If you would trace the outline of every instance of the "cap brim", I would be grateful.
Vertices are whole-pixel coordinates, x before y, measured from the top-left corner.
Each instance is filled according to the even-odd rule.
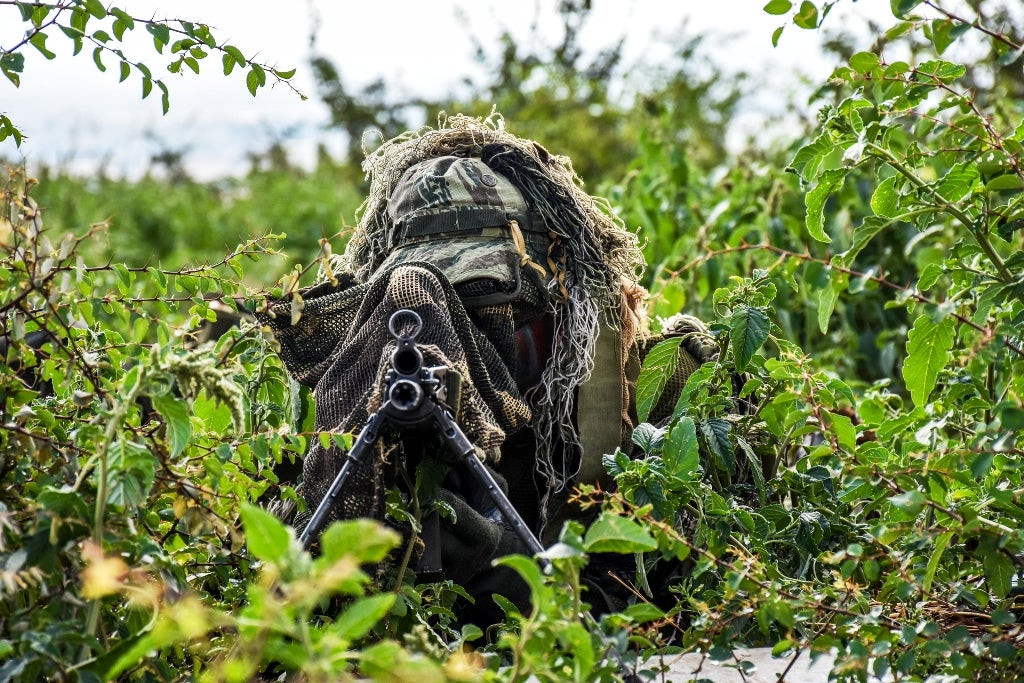
[[[520,257],[512,243],[507,239],[499,237],[482,237],[461,237],[427,241],[399,246],[393,250],[381,265],[382,270],[402,263],[424,261],[433,265],[443,272],[453,286],[474,280],[490,279],[506,282],[518,279]]]

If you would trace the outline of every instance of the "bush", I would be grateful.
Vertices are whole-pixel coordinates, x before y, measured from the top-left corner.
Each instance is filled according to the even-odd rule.
[[[740,644],[768,646],[780,654],[835,652],[837,678],[1017,680],[1021,675],[1018,581],[1024,551],[1021,456],[1024,452],[1024,266],[1020,230],[1024,223],[1023,111],[998,70],[989,90],[978,89],[978,68],[1019,58],[1019,38],[944,12],[917,17],[915,2],[895,2],[897,20],[876,52],[853,52],[818,94],[822,109],[816,129],[779,164],[763,153],[714,170],[691,162],[675,145],[673,111],[644,126],[630,171],[606,191],[628,224],[644,226],[654,313],[694,312],[709,321],[720,353],[690,378],[664,422],[649,424],[677,357],[671,339],[649,354],[638,383],[637,457],[605,455],[616,490],[579,489],[578,502],[596,513],[590,528],[567,524],[546,574],[528,557],[502,559],[528,582],[533,602],[528,615],[499,598],[506,620],[489,634],[456,619],[451,607],[463,589],[451,583],[424,584],[398,560],[397,571],[370,573],[368,567],[414,540],[363,520],[332,526],[313,560],[266,508],[298,501],[287,471],[313,440],[346,437],[312,432],[309,395],[290,382],[265,332],[245,321],[216,340],[202,341],[203,324],[293,292],[309,269],[292,268],[271,293],[243,284],[289,269],[265,264],[278,242],[252,234],[252,212],[267,218],[263,197],[287,197],[310,211],[296,226],[322,222],[321,206],[335,206],[336,173],[324,165],[301,196],[286,187],[287,174],[249,174],[250,195],[223,205],[232,193],[187,183],[176,190],[147,178],[137,199],[158,207],[117,211],[115,221],[164,215],[176,227],[160,255],[170,266],[92,251],[98,229],[50,231],[29,191],[34,182],[14,171],[4,185],[0,226],[0,323],[5,361],[0,370],[0,680],[204,679],[241,681],[286,672],[308,679],[463,680],[609,680],[620,665],[655,670],[656,655],[697,648],[722,661]],[[593,623],[583,615],[580,570],[598,553],[623,554],[636,565],[632,604]],[[221,236],[203,246],[208,265],[181,264],[195,224],[221,215],[241,233],[242,245],[222,255]],[[765,9],[804,30],[817,27],[828,7],[772,0]],[[990,52],[969,71],[941,57],[954,39],[976,41]],[[330,252],[316,227],[298,228],[310,262]],[[47,204],[60,216],[62,178],[47,178]],[[669,575],[670,599],[651,594],[651,578]],[[94,220],[67,212],[69,225]]]

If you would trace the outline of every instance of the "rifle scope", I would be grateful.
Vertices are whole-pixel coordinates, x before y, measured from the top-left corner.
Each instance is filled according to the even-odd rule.
[[[394,373],[394,378],[388,390],[388,398],[397,411],[410,412],[418,408],[424,397],[424,392],[420,384],[420,374],[423,363],[423,357],[414,340],[421,330],[423,325],[422,320],[417,313],[409,309],[402,309],[391,315],[388,324],[389,331],[398,344],[391,357],[391,366]],[[412,327],[408,333],[400,334],[398,329],[402,320],[407,318],[411,325],[400,325],[403,327]]]

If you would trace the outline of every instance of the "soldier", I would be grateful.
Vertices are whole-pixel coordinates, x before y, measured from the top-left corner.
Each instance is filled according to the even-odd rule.
[[[386,326],[392,313],[405,307],[416,311],[425,323],[416,341],[424,346],[427,364],[453,367],[463,379],[456,418],[529,526],[547,543],[556,539],[565,518],[579,515],[565,504],[573,485],[604,480],[601,456],[628,447],[634,422],[631,395],[643,348],[651,346],[643,308],[645,292],[638,282],[644,266],[636,234],[626,230],[607,205],[585,193],[568,160],[505,131],[501,120],[453,116],[437,128],[411,132],[384,144],[363,163],[371,186],[357,227],[343,255],[324,270],[322,283],[302,293],[303,309],[293,324],[289,302],[278,302],[265,317],[281,342],[282,356],[296,379],[314,390],[317,430],[355,433],[381,403],[381,385],[392,345]],[[489,566],[493,557],[524,550],[476,484],[457,467],[436,462],[443,444],[428,434],[383,449],[371,467],[360,468],[346,484],[333,516],[386,518],[388,490],[402,490],[407,506],[422,511],[423,543],[418,546],[420,572],[436,571],[482,597],[498,587],[508,598],[514,580]],[[303,493],[311,508],[321,501],[344,456],[336,447],[315,443],[303,463]],[[675,380],[680,384],[706,358],[709,347],[690,334]],[[421,463],[419,483],[405,483],[399,468],[413,473]],[[684,331],[702,331],[691,323]]]

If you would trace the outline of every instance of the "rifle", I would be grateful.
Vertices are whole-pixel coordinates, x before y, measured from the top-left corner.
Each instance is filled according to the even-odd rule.
[[[391,357],[390,368],[385,376],[384,402],[378,410],[369,416],[332,483],[299,539],[305,550],[318,537],[346,481],[355,467],[366,464],[368,453],[380,437],[381,429],[387,424],[400,431],[432,424],[444,438],[451,452],[465,465],[484,488],[509,525],[533,554],[542,554],[544,549],[487,469],[476,455],[476,450],[460,427],[449,409],[443,404],[445,388],[444,375],[450,370],[446,366],[424,367],[423,356],[415,341],[422,327],[422,320],[416,312],[409,309],[401,309],[390,316],[387,329],[398,344]],[[411,332],[402,335],[397,329],[403,318],[410,318]]]
[[[355,467],[366,464],[368,455],[379,438],[383,427],[388,424],[399,431],[433,425],[444,438],[450,450],[470,471],[487,492],[490,498],[505,520],[540,563],[545,573],[552,569],[552,562],[544,553],[544,547],[532,532],[476,454],[476,450],[444,403],[446,390],[445,374],[451,369],[445,366],[424,367],[423,356],[415,341],[423,325],[421,317],[412,309],[400,309],[390,316],[387,328],[397,344],[391,356],[390,367],[385,376],[384,403],[369,418],[353,444],[336,476],[299,539],[304,550],[318,537],[346,481]],[[598,635],[608,648],[625,680],[636,680],[621,658],[613,643],[609,642],[588,610],[581,615],[590,630]],[[403,319],[408,317],[410,331],[404,334],[398,332]]]

